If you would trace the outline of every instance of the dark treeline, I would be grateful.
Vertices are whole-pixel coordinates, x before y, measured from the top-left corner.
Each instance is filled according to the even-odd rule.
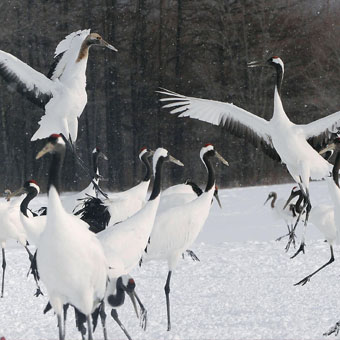
[[[101,163],[102,174],[110,180],[103,184],[105,189],[118,190],[129,188],[140,180],[143,169],[138,159],[139,149],[144,146],[152,148],[163,146],[186,164],[184,169],[168,169],[165,186],[190,178],[202,184],[205,177],[205,170],[199,159],[199,150],[205,143],[213,143],[217,149],[230,163],[229,169],[218,168],[218,184],[222,187],[285,182],[291,180],[286,170],[241,138],[229,135],[223,128],[188,119],[178,119],[160,106],[155,90],[162,87],[187,95],[231,102],[264,118],[270,119],[273,107],[274,72],[270,69],[248,69],[247,62],[254,60],[265,60],[274,55],[280,56],[285,63],[285,76],[282,93],[284,108],[293,122],[306,123],[340,110],[340,24],[340,0],[95,0],[39,0],[1,0],[0,5],[0,49],[13,54],[37,70],[47,74],[57,45],[67,34],[80,29],[91,28],[118,49],[118,54],[106,49],[92,48],[89,55],[87,74],[88,103],[79,121],[78,154],[90,165],[92,148],[99,145],[107,155],[110,161]],[[43,111],[18,94],[0,78],[0,125],[1,188],[20,186],[26,178],[35,178],[45,190],[48,159],[36,161],[35,155],[44,142],[29,142]],[[64,167],[64,190],[81,190],[89,180],[71,154],[67,155]]]

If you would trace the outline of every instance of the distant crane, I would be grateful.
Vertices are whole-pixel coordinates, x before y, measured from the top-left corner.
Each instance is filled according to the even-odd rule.
[[[290,236],[295,223],[297,217],[297,213],[294,204],[289,204],[289,208],[285,210],[285,205],[286,201],[282,198],[277,199],[277,193],[273,191],[269,193],[264,205],[269,201],[271,200],[270,206],[276,218],[284,220],[287,226],[288,230],[288,234],[285,235],[278,238],[277,237],[277,241],[281,240],[282,238],[286,236]],[[295,239],[293,239],[294,243],[294,247],[295,245]]]

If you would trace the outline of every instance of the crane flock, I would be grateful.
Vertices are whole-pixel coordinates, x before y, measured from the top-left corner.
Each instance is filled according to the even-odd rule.
[[[162,170],[164,163],[184,165],[161,146],[153,150],[143,147],[138,156],[147,171],[140,183],[128,190],[99,198],[104,194],[99,185],[98,158],[108,159],[97,146],[92,153],[93,164],[91,182],[83,191],[70,196],[60,196],[62,167],[67,144],[71,145],[70,151],[75,152],[74,143],[77,139],[78,121],[87,102],[86,87],[86,69],[90,46],[99,46],[118,51],[98,34],[86,29],[68,34],[58,45],[55,51],[54,62],[47,76],[33,69],[9,53],[0,50],[0,74],[6,81],[16,84],[16,90],[45,111],[31,140],[46,139],[45,147],[35,156],[37,160],[47,154],[51,154],[48,175],[48,203],[43,215],[33,214],[27,206],[41,192],[38,183],[32,179],[27,180],[21,189],[7,195],[6,200],[0,202],[0,240],[2,251],[2,275],[1,298],[4,298],[5,270],[6,266],[5,245],[8,239],[15,239],[27,250],[36,281],[41,281],[49,299],[45,312],[52,307],[57,317],[59,340],[66,339],[65,323],[69,304],[75,308],[76,326],[83,339],[93,340],[98,318],[101,319],[104,339],[108,339],[105,310],[110,307],[112,316],[128,339],[132,338],[118,316],[117,309],[124,304],[126,293],[129,297],[144,330],[147,324],[147,310],[136,292],[137,283],[130,273],[139,264],[142,268],[151,260],[167,260],[168,273],[164,287],[167,317],[167,332],[172,328],[170,308],[170,283],[173,272],[186,250],[195,258],[189,247],[194,243],[208,218],[214,196],[219,204],[213,156],[224,165],[230,165],[216,150],[212,144],[206,144],[201,149],[199,155],[207,172],[207,182],[204,190],[191,181],[175,185],[161,193]],[[340,210],[340,190],[338,176],[340,165],[339,137],[333,139],[335,131],[340,128],[340,111],[307,124],[297,125],[290,121],[285,112],[281,98],[281,90],[284,73],[284,62],[276,56],[264,61],[249,62],[248,67],[272,67],[276,73],[276,82],[274,88],[274,108],[272,118],[268,121],[232,104],[186,96],[164,89],[157,90],[164,109],[170,109],[170,113],[203,121],[211,124],[224,126],[229,133],[243,132],[246,139],[275,159],[285,164],[297,186],[293,188],[289,199],[278,198],[275,192],[270,192],[266,201],[271,200],[271,208],[278,218],[283,219],[288,228],[286,252],[295,242],[295,231],[300,221],[304,222],[304,230],[299,247],[292,258],[305,251],[305,234],[308,222],[314,224],[324,235],[330,247],[331,256],[329,261],[300,281],[295,285],[305,285],[312,277],[334,261],[334,246],[339,242]],[[313,206],[309,190],[310,179],[326,179],[333,205],[327,206]],[[333,167],[322,154],[335,151],[336,159]],[[27,245],[35,247],[37,253],[33,257]],[[340,322],[328,333],[339,332]],[[320,139],[325,148],[320,151]]]

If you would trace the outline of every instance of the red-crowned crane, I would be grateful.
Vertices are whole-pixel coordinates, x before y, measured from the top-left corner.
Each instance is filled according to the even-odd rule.
[[[14,56],[6,52],[0,50],[0,75],[8,82],[19,92],[32,102],[45,110],[45,114],[41,119],[39,123],[40,126],[31,139],[34,140],[45,138],[55,132],[61,133],[73,142],[77,140],[78,126],[78,119],[82,113],[87,102],[86,83],[86,70],[89,50],[91,46],[102,46],[117,51],[113,46],[109,44],[97,33],[90,33],[90,29],[86,29],[71,33],[57,45],[55,52],[55,60],[47,76],[35,70]]]
[[[142,259],[141,264],[144,260],[157,259],[166,259],[168,263],[168,274],[164,290],[165,290],[167,311],[167,320],[168,322],[167,329],[169,332],[171,328],[170,313],[170,300],[169,296],[170,290],[170,281],[172,273],[176,266],[184,251],[189,248],[196,239],[204,224],[209,214],[212,200],[215,190],[215,172],[211,160],[214,156],[225,165],[229,163],[215,150],[213,145],[208,144],[200,150],[200,157],[208,173],[208,178],[205,190],[202,194],[192,201],[188,203],[170,208],[157,215],[150,239]]]
[[[274,91],[274,109],[272,118],[268,121],[232,104],[186,96],[166,90],[157,91],[168,97],[159,99],[163,102],[169,102],[163,108],[171,108],[171,114],[180,113],[179,117],[190,117],[216,125],[224,125],[229,132],[238,135],[242,132],[255,146],[261,146],[266,153],[285,164],[292,177],[298,184],[303,193],[307,215],[305,221],[305,230],[308,222],[308,214],[311,208],[309,193],[309,179],[319,179],[327,177],[331,171],[331,165],[315,151],[308,141],[314,144],[326,142],[331,136],[331,131],[340,126],[340,111],[307,124],[297,125],[290,121],[283,108],[280,94],[284,71],[284,63],[278,56],[269,58],[266,62],[252,62],[248,64],[249,67],[270,66],[276,70],[277,78]],[[300,252],[304,252],[304,235],[296,255]]]

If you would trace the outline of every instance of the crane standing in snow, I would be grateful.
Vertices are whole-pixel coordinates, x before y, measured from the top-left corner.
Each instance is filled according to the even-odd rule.
[[[157,215],[150,237],[150,241],[143,255],[141,263],[145,260],[158,259],[166,259],[168,263],[168,275],[164,289],[165,291],[167,311],[167,322],[168,320],[167,330],[171,331],[170,308],[170,300],[169,296],[171,275],[184,251],[189,248],[196,239],[204,224],[209,214],[211,203],[215,190],[215,173],[211,161],[211,157],[216,157],[225,165],[229,164],[214,148],[212,144],[208,144],[200,150],[200,157],[206,168],[208,173],[208,178],[205,190],[202,194],[195,199],[183,205],[171,207]]]
[[[93,339],[92,335],[91,314],[103,303],[108,277],[108,266],[102,246],[94,234],[88,230],[88,225],[76,217],[65,212],[58,195],[60,173],[65,151],[65,143],[60,134],[54,134],[49,137],[46,145],[38,154],[36,158],[40,158],[47,153],[52,153],[52,159],[49,172],[48,192],[49,196],[46,226],[39,239],[37,258],[37,263],[39,274],[47,289],[50,302],[57,315],[60,340],[65,340],[65,329],[62,325],[63,305],[71,304],[86,316],[89,340]]]
[[[120,223],[110,226],[103,231],[97,234],[98,238],[104,249],[110,268],[109,273],[110,281],[108,287],[109,292],[116,290],[117,281],[121,276],[130,274],[129,273],[138,263],[148,242],[154,223],[160,200],[162,169],[164,162],[171,162],[177,165],[182,166],[184,165],[168,153],[167,149],[159,148],[154,152],[153,159],[153,171],[155,176],[153,188],[149,199],[143,207],[132,216]],[[114,308],[111,313],[112,317],[120,324],[117,313]],[[113,307],[114,303],[110,302],[110,296],[108,296],[108,301]],[[128,338],[130,339],[128,333],[124,331]]]

